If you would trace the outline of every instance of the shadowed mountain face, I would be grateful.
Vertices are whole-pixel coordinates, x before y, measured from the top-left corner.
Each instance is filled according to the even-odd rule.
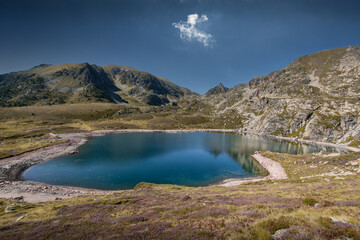
[[[0,104],[3,106],[17,106],[37,104],[55,104],[85,102],[103,102],[126,103],[135,103],[141,105],[163,105],[178,101],[182,96],[194,94],[187,89],[178,86],[168,80],[124,66],[100,66],[85,64],[73,64],[53,66],[44,64],[25,71],[0,75]]]

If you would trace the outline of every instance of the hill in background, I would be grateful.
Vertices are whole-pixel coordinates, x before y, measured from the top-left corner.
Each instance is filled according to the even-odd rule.
[[[358,146],[360,142],[360,46],[328,50],[298,58],[287,67],[264,76],[251,79],[248,84],[241,84],[229,89],[220,84],[203,95],[196,94],[165,79],[129,67],[112,65],[100,66],[87,64],[49,65],[41,65],[25,71],[0,75],[0,104],[5,107],[0,110],[3,120],[10,119],[18,122],[20,114],[25,119],[34,116],[23,114],[31,112],[51,126],[56,113],[46,113],[37,106],[43,105],[62,104],[68,107],[58,107],[63,117],[56,117],[56,121],[63,119],[74,121],[85,121],[80,130],[132,128],[170,129],[187,128],[234,128],[246,131],[323,141],[342,143]],[[82,109],[82,116],[73,113],[78,107],[71,104],[109,103],[106,108],[88,106]],[[23,109],[21,114],[14,108],[5,108],[11,106],[30,106]],[[97,112],[91,112],[95,107]]]

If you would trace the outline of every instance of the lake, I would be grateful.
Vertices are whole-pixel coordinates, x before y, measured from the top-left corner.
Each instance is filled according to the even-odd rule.
[[[148,182],[162,184],[174,184],[190,186],[204,186],[222,181],[229,178],[243,178],[267,175],[266,171],[250,156],[256,151],[268,150],[274,152],[297,154],[303,154],[322,151],[335,151],[330,148],[321,146],[307,145],[253,135],[221,133],[195,132],[191,133],[122,133],[90,138],[88,143],[79,147],[79,153],[60,157],[41,164],[35,165],[26,170],[22,175],[23,179],[55,185],[73,186],[107,190],[130,189],[140,182]]]

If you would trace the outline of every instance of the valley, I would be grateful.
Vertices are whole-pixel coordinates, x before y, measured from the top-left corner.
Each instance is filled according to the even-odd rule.
[[[89,135],[97,131],[124,131],[165,130],[192,131],[214,129],[290,139],[294,141],[323,142],[347,147],[351,150],[358,150],[360,142],[360,46],[328,50],[298,58],[287,67],[264,76],[251,79],[248,84],[240,84],[228,89],[221,84],[200,95],[167,80],[129,67],[112,65],[100,66],[87,64],[41,65],[25,71],[0,75],[0,162],[4,163],[12,158],[21,159],[48,148],[57,148],[58,154],[64,154],[64,146],[75,153],[79,143],[65,134],[78,134]],[[358,152],[338,153],[315,153],[294,155],[261,151],[260,155],[281,164],[287,175],[288,179],[262,179],[256,182],[249,181],[233,186],[184,187],[179,185],[138,183],[133,190],[111,192],[49,185],[22,181],[16,173],[11,180],[7,172],[0,181],[3,197],[0,201],[0,238],[7,239],[62,239],[71,235],[74,240],[101,233],[104,239],[115,239],[121,236],[130,239],[273,239],[360,239],[359,205],[360,184],[360,156]],[[48,160],[45,155],[37,155],[38,163]],[[46,195],[52,198],[42,198],[53,201],[41,202],[41,197]],[[23,201],[22,192],[26,199],[35,200],[31,202]]]

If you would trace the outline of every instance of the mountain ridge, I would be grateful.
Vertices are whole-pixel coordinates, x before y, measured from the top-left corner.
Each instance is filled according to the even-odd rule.
[[[16,106],[17,101],[23,101],[23,105],[41,104],[45,105],[52,104],[88,102],[102,102],[117,103],[134,107],[151,106],[168,106],[173,108],[152,111],[169,111],[173,114],[199,114],[188,119],[201,122],[208,121],[208,127],[216,122],[216,127],[233,128],[265,134],[288,136],[321,141],[348,143],[360,140],[360,46],[349,47],[326,50],[297,58],[284,68],[264,76],[252,78],[247,84],[239,84],[229,89],[220,84],[209,90],[206,94],[200,95],[175,84],[168,80],[127,66],[113,65],[107,65],[99,66],[86,63],[80,64],[51,65],[43,64],[25,71],[0,75],[0,103],[4,106]],[[175,117],[171,121],[180,119]]]
[[[321,141],[329,141],[341,143],[345,143],[360,137],[360,107],[360,46],[351,46],[344,48],[327,50],[298,58],[284,68],[264,76],[251,79],[248,84],[236,86],[227,92],[216,97],[206,99],[211,105],[215,106],[215,114],[220,115],[229,115],[236,116],[242,119],[242,129],[268,134],[298,137]]]
[[[79,64],[68,64],[56,65],[42,64],[27,70],[0,75],[0,93],[2,106],[20,106],[36,104],[55,104],[85,102],[97,102],[132,103],[150,105],[162,105],[178,101],[182,96],[196,94],[189,90],[179,86],[166,79],[157,77],[151,74],[125,66],[110,65],[98,66],[94,64],[83,63]],[[14,91],[13,86],[18,86]]]

